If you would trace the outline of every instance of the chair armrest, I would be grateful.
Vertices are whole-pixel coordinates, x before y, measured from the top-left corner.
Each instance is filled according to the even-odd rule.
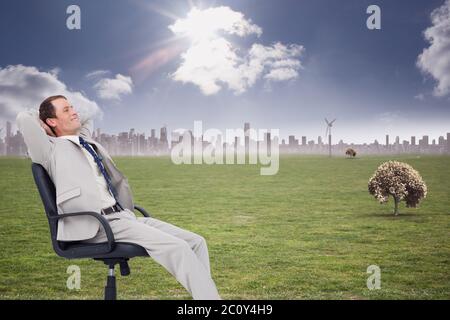
[[[114,248],[115,244],[115,240],[114,235],[110,226],[108,220],[98,213],[94,212],[77,212],[73,213],[59,214],[55,216],[50,216],[49,219],[56,220],[62,219],[62,218],[78,216],[86,215],[95,217],[100,222],[104,229],[107,237],[108,248],[107,252],[111,252]]]
[[[134,204],[134,209],[138,210],[144,217],[151,217],[150,213],[149,213],[143,208],[139,206],[135,205]]]

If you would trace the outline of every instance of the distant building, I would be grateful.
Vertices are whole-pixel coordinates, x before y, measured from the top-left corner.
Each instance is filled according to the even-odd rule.
[[[244,126],[245,144],[245,153],[247,154],[249,153],[250,137],[250,131],[249,133],[250,127],[250,123],[246,122],[245,124],[244,122]]]
[[[11,145],[12,147],[11,138],[12,134],[11,133],[11,122],[7,121],[6,124],[6,135],[5,139],[6,149],[6,155],[10,155],[14,153],[12,153]]]
[[[4,156],[6,151],[5,150],[5,144],[3,140],[3,139],[0,138],[0,156]]]
[[[446,138],[447,144],[447,152],[450,153],[450,133],[447,133],[447,140]]]
[[[165,126],[160,129],[160,144],[159,149],[162,151],[164,151],[168,149],[168,141],[167,130],[166,126]]]
[[[182,141],[183,135],[172,132],[170,136],[172,141],[168,141],[168,134],[166,126],[160,128],[160,136],[157,137],[155,128],[150,130],[150,137],[146,137],[145,133],[137,133],[133,127],[127,132],[121,132],[116,135],[104,133],[98,127],[93,133],[93,138],[104,146],[112,156],[122,155],[127,156],[158,155],[168,155],[172,147]],[[411,136],[411,143],[404,139],[400,145],[400,137],[396,136],[394,145],[389,145],[389,135],[386,135],[386,147],[382,145],[376,140],[372,143],[354,144],[347,144],[341,138],[337,144],[331,145],[332,153],[344,155],[347,148],[351,147],[359,154],[383,154],[418,153],[435,154],[450,153],[450,131],[445,136],[440,136],[436,139],[432,139],[432,144],[429,144],[429,136],[425,135],[419,140],[417,145],[415,136]],[[314,140],[307,141],[307,136],[301,136],[301,145],[294,135],[289,135],[287,140],[282,139],[279,149],[280,153],[309,154],[316,154],[327,155],[329,151],[329,146],[324,144],[322,137],[318,135],[317,145]],[[21,132],[13,133],[11,122],[7,121],[6,126],[6,135],[4,139],[0,139],[0,155],[18,155],[22,156],[28,153]],[[244,151],[242,138],[234,137],[234,145],[240,152]],[[266,132],[262,138],[267,143],[273,140],[270,132]],[[222,137],[218,137],[219,144],[226,150],[227,145],[231,146],[233,144],[222,143]],[[205,147],[210,143],[202,140],[201,136],[195,139]],[[191,146],[194,147],[194,138],[191,130],[187,130],[191,138]],[[246,122],[243,127],[245,132],[250,131],[250,123]],[[246,145],[251,141],[249,135],[244,135]],[[262,141],[257,141],[258,147]],[[270,143],[268,149],[270,153]]]
[[[422,139],[420,140],[419,141],[419,146],[423,147],[427,147],[429,144],[429,137],[425,135],[424,135]]]
[[[296,140],[294,135],[291,135],[288,137],[289,141],[289,146],[294,146],[298,145],[297,140]]]

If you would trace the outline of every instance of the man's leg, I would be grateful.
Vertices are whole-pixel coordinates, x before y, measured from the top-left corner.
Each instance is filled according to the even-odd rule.
[[[164,232],[156,228],[132,218],[123,216],[120,213],[108,216],[111,228],[114,234],[116,242],[124,242],[135,243],[145,248],[151,257],[160,264],[180,282],[192,296],[195,299],[213,300],[217,299],[221,299],[217,291],[215,284],[206,268],[200,261],[187,242],[170,234]],[[102,242],[106,241],[106,235],[102,227],[95,238],[89,240],[88,242]]]
[[[166,222],[159,220],[155,218],[144,218],[138,217],[138,221],[146,224],[166,233],[170,234],[187,242],[191,248],[208,271],[208,273],[211,277],[210,264],[208,250],[206,240],[201,236],[197,234],[187,230],[181,228]]]

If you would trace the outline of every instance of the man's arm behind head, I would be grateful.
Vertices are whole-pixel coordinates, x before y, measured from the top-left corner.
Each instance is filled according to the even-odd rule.
[[[53,143],[50,139],[45,130],[41,125],[41,122],[39,118],[39,111],[30,108],[29,110],[20,112],[16,118],[16,123],[19,130],[22,134],[30,156],[33,162],[40,164],[47,169],[48,165],[47,163],[53,148]]]
[[[92,139],[92,135],[94,128],[92,119],[88,119],[83,122],[79,121],[81,122],[80,135],[87,138]]]

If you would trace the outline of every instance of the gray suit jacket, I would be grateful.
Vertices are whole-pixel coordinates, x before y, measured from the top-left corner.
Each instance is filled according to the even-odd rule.
[[[48,136],[40,124],[37,110],[28,110],[18,114],[16,120],[17,125],[24,138],[30,156],[33,162],[40,164],[45,168],[55,185],[56,191],[56,202],[59,214],[83,211],[91,211],[98,212],[102,209],[99,190],[91,167],[80,146],[67,139]],[[93,121],[80,119],[82,123],[80,135],[88,142],[95,145],[98,152],[103,158],[104,165],[111,177],[112,183],[118,193],[119,201],[125,209],[133,211],[134,207],[131,190],[127,179],[117,168],[106,150],[98,143],[92,139]],[[97,234],[100,224],[96,218],[89,216],[77,216],[60,219],[58,223],[58,230],[57,239],[63,241],[69,241],[84,240],[92,238]]]

